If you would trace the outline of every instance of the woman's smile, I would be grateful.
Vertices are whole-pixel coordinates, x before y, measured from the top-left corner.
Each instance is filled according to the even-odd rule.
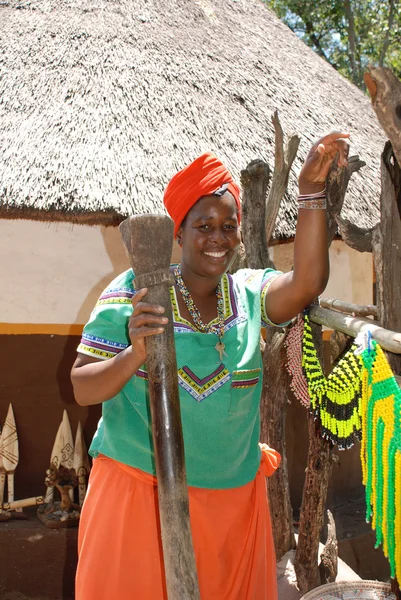
[[[225,251],[218,251],[210,252],[204,251],[204,253],[205,255],[214,259],[223,259],[227,254],[227,250],[223,250]]]

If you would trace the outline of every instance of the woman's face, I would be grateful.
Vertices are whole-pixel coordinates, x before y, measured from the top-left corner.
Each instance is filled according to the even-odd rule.
[[[205,277],[212,277],[221,276],[229,267],[234,259],[240,244],[240,233],[238,224],[237,205],[232,195],[227,191],[222,197],[211,196],[204,196],[196,203],[188,213],[182,225],[178,231],[177,238],[181,241],[182,249],[182,266],[198,276]]]

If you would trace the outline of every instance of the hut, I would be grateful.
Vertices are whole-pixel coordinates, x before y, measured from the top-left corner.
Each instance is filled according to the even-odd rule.
[[[11,401],[14,406],[20,441],[21,462],[16,474],[16,494],[21,497],[39,493],[51,448],[63,408],[67,408],[74,429],[81,419],[88,439],[92,435],[99,412],[98,406],[90,410],[75,406],[68,377],[81,329],[104,286],[128,265],[116,226],[129,214],[162,212],[161,197],[165,184],[176,171],[204,151],[211,150],[224,160],[236,178],[251,159],[260,158],[274,166],[274,132],[270,117],[277,108],[285,133],[298,132],[302,139],[272,241],[272,256],[278,268],[290,269],[296,221],[296,177],[311,142],[330,129],[350,130],[353,151],[368,165],[351,179],[343,216],[363,228],[377,222],[380,187],[379,160],[384,138],[367,97],[301,42],[260,0],[167,0],[161,1],[117,0],[5,0],[0,5],[0,271],[3,290],[0,300],[0,360],[3,367],[0,388],[0,424]],[[332,272],[327,295],[354,302],[372,302],[372,257],[353,252],[339,238],[332,246]]]

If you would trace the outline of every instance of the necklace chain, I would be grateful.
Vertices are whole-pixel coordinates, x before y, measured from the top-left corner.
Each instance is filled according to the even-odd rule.
[[[182,278],[181,270],[181,266],[179,263],[174,271],[174,275],[177,285],[188,311],[191,316],[195,326],[198,330],[204,333],[214,333],[218,336],[220,343],[224,334],[224,303],[221,285],[221,281],[216,288],[218,324],[214,325],[205,324],[202,320],[200,313],[193,300]]]

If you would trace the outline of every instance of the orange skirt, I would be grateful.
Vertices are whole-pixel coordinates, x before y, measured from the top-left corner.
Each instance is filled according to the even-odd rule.
[[[99,456],[94,462],[79,528],[79,559],[76,581],[76,600],[167,600],[158,512],[157,481],[153,476],[103,456]],[[240,488],[217,490],[189,487],[190,517],[201,599],[206,600],[277,600],[276,563],[267,498],[265,477],[272,474],[279,464],[280,458],[277,452],[263,445],[261,465],[254,480]]]

